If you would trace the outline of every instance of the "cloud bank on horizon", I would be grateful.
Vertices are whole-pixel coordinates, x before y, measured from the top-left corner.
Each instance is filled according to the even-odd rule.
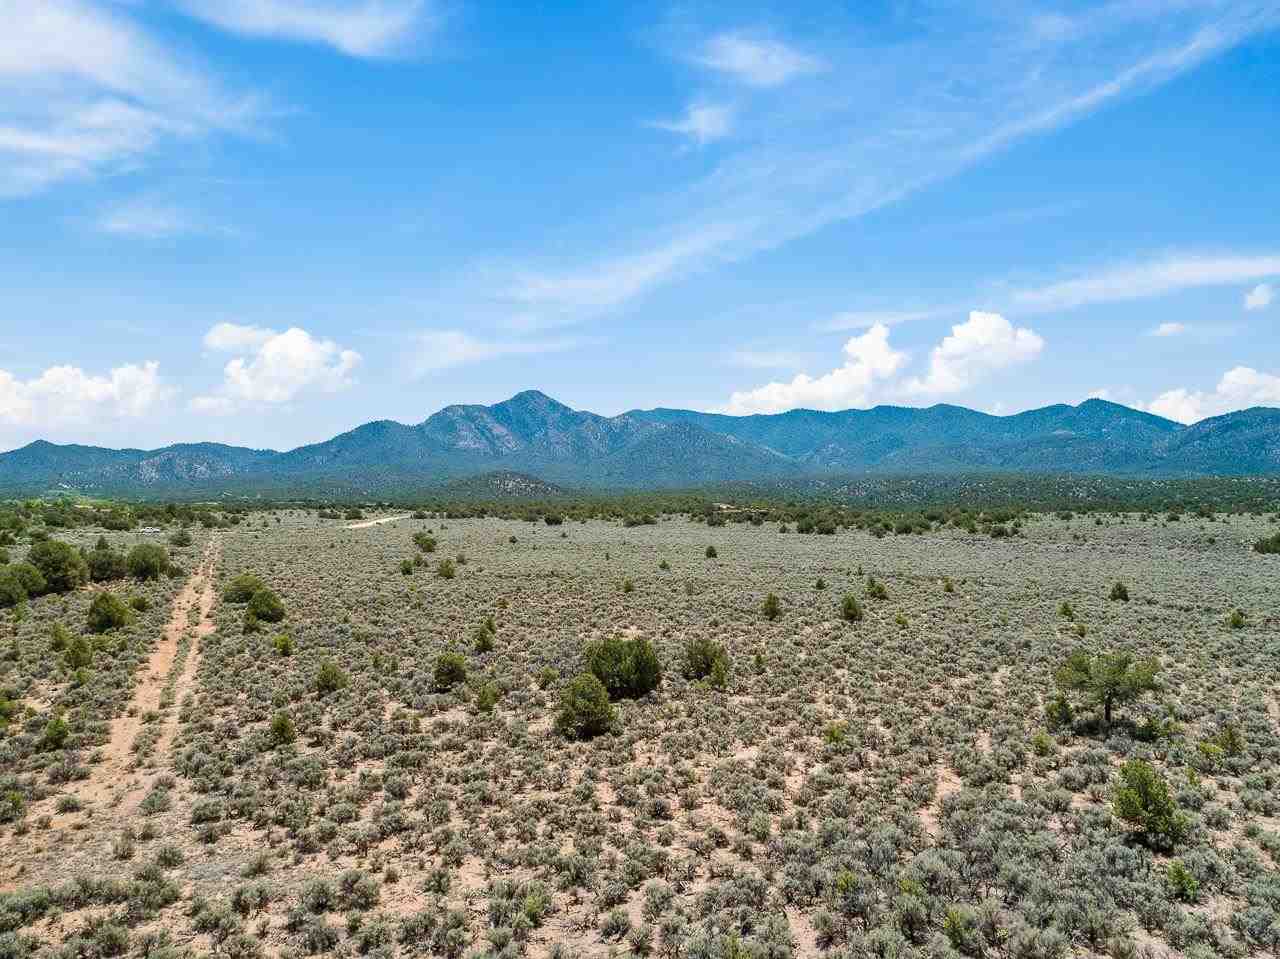
[[[1100,394],[1184,423],[1251,405],[1280,405],[1280,333],[1275,322],[1280,236],[1273,218],[1280,147],[1266,132],[1280,93],[1258,79],[1258,63],[1279,54],[1280,5],[1268,0],[1195,0],[1169,7],[1121,0],[1049,12],[1033,3],[941,10],[923,2],[830,11],[808,20],[789,10],[699,4],[612,11],[495,9],[436,0],[176,0],[144,5],[101,0],[0,0],[0,204],[16,242],[0,248],[9,285],[0,312],[28,320],[0,333],[0,449],[38,437],[149,446],[199,433],[257,445],[290,446],[361,421],[540,386],[593,409],[678,404],[739,414],[947,401],[1002,412]],[[1208,162],[1233,171],[1230,184],[1204,174]]]

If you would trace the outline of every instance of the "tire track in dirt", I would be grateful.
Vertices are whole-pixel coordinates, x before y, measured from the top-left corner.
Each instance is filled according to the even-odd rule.
[[[133,812],[155,780],[164,770],[161,766],[176,735],[180,705],[184,696],[192,690],[198,664],[200,642],[216,628],[211,615],[216,597],[215,584],[220,545],[218,533],[213,535],[196,570],[192,573],[173,603],[172,613],[162,637],[142,670],[127,711],[112,721],[108,743],[99,750],[102,760],[90,767],[89,779],[81,781],[76,796],[83,801],[98,804],[121,815]],[[146,762],[147,770],[140,769],[135,744],[151,723],[158,723],[160,731]],[[191,638],[180,663],[178,659],[184,637],[189,633]],[[161,710],[171,681],[172,693],[167,710]]]

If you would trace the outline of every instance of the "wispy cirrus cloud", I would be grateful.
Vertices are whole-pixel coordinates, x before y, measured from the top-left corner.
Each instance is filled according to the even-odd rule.
[[[1273,286],[1269,283],[1261,283],[1249,290],[1244,297],[1243,304],[1245,311],[1255,311],[1264,309],[1272,303],[1275,295]]]
[[[1013,307],[1025,312],[1044,312],[1071,309],[1088,305],[1154,298],[1194,288],[1240,284],[1280,274],[1280,252],[1252,255],[1226,254],[1181,253],[1162,256],[1145,261],[1103,266],[1068,279],[1013,292],[1009,300]]]
[[[151,197],[138,197],[105,207],[92,221],[91,226],[97,232],[113,236],[155,241],[171,240],[183,236],[217,235],[232,236],[237,231],[222,225],[216,224],[200,214],[175,203]]]
[[[575,338],[537,339],[489,338],[479,337],[461,330],[429,330],[417,333],[412,338],[414,350],[410,363],[411,374],[418,377],[456,367],[508,356],[525,356],[561,352],[576,348],[584,341]]]
[[[385,57],[402,51],[413,38],[427,35],[439,25],[440,17],[434,4],[426,0],[180,0],[180,6],[190,15],[225,30],[248,35],[291,40],[328,46],[346,55],[357,57]]]
[[[849,56],[834,56],[837,40],[825,36],[824,58],[755,49],[763,40],[740,30],[719,31],[690,46],[698,64],[761,91],[807,74],[787,103],[751,116],[751,134],[722,156],[710,173],[632,210],[619,210],[617,234],[640,238],[632,246],[599,252],[599,233],[581,239],[582,256],[569,266],[524,266],[508,284],[528,323],[558,325],[580,321],[621,306],[660,286],[718,265],[740,261],[842,221],[863,216],[948,177],[1024,139],[1068,125],[1113,102],[1151,90],[1280,21],[1280,11],[1244,1],[1206,5],[1099,4],[1057,19],[1051,31],[994,8],[972,7],[942,24],[923,17],[910,40],[875,46],[847,40]],[[1034,290],[1023,301],[1035,308]]]
[[[714,35],[692,57],[693,62],[703,67],[720,73],[749,86],[767,88],[780,86],[798,77],[820,73],[827,69],[822,60],[774,38],[744,30],[733,30]]]
[[[176,53],[125,16],[124,9],[78,0],[0,0],[0,141],[0,194],[21,195],[38,191],[63,180],[130,168],[165,142],[194,139],[217,133],[246,133],[252,131],[263,110],[263,100],[252,94],[232,92],[208,69],[189,56]]]
[[[700,146],[722,139],[731,133],[734,119],[734,111],[731,106],[698,101],[688,105],[683,116],[675,120],[654,121],[650,126],[684,136]]]

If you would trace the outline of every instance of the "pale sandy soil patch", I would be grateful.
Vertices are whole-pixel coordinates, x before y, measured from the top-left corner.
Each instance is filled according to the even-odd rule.
[[[403,519],[409,518],[412,514],[400,514],[398,515],[383,517],[347,524],[344,528],[350,530],[362,529],[394,522]]]

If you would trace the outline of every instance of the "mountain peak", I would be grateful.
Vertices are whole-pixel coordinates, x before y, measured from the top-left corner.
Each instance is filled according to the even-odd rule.
[[[494,405],[495,407],[512,408],[519,408],[560,411],[569,411],[571,408],[537,389],[529,389],[517,393],[508,399]]]

